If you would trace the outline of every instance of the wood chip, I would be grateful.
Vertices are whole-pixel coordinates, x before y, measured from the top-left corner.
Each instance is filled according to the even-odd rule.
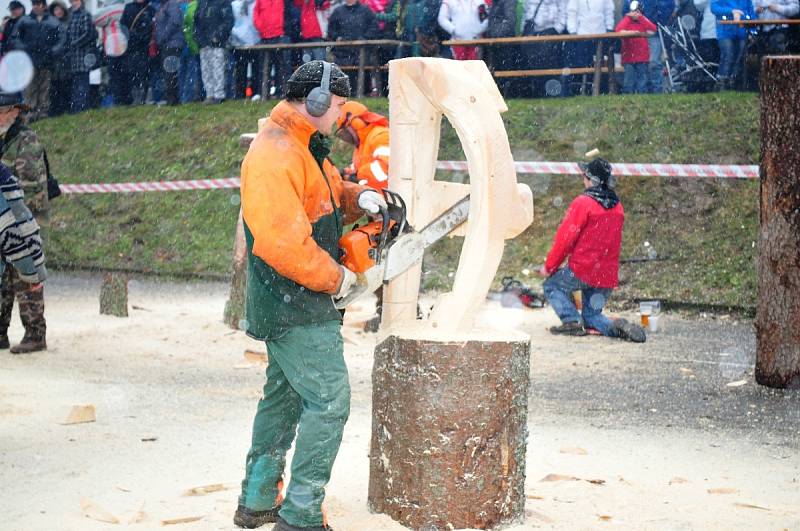
[[[148,515],[144,511],[144,503],[139,511],[134,513],[128,520],[127,524],[135,524],[143,522],[148,519]]]
[[[612,516],[610,515],[598,515],[598,519],[602,521],[610,521],[612,520]]]
[[[60,424],[64,425],[69,425],[83,423],[95,422],[96,420],[95,406],[91,404],[84,405],[73,405],[65,421]]]
[[[736,502],[738,503],[734,503],[734,506],[742,508],[755,509],[759,510],[770,511],[770,509],[765,507],[751,504],[744,503],[740,503]]]
[[[212,493],[222,491],[228,489],[225,485],[220,483],[202,486],[194,487],[187,490],[183,493],[183,496],[203,496]]]
[[[527,499],[536,500],[544,500],[545,498],[541,496],[529,494],[529,495],[526,496]]]
[[[87,498],[83,498],[80,502],[81,510],[84,517],[98,521],[113,524],[119,524],[120,522],[118,518],[108,511],[101,507],[91,500]]]
[[[584,481],[586,481],[592,484],[597,485],[603,485],[607,482],[603,479],[584,479]]]
[[[739,387],[744,385],[748,383],[748,380],[745,379],[727,383],[726,386],[729,387]]]
[[[178,524],[189,523],[193,522],[198,521],[204,518],[204,514],[199,516],[195,516],[181,517],[161,520],[161,524],[162,526]]]
[[[693,370],[689,368],[684,367],[680,367],[682,368],[679,368],[679,371],[686,374],[692,374],[693,372]]]
[[[267,352],[255,351],[247,348],[244,352],[244,359],[247,363],[256,364],[267,364]]]
[[[678,484],[684,484],[690,482],[686,479],[681,477],[674,477],[669,481],[669,485]]]
[[[132,491],[128,488],[120,485],[117,485],[116,488],[121,491],[124,492],[128,493]]]
[[[565,447],[567,448],[562,448],[558,451],[563,454],[583,455],[587,455],[588,453],[585,449],[578,447]]]
[[[710,489],[706,489],[709,494],[738,494],[739,490],[738,489],[730,488],[714,488]]]
[[[578,477],[550,473],[538,481],[542,482],[546,482],[569,481],[578,481],[579,479]]]

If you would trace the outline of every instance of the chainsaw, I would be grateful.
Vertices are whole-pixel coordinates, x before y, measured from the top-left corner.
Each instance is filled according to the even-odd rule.
[[[382,190],[388,206],[380,211],[381,220],[373,221],[354,229],[339,240],[339,245],[343,253],[342,264],[356,274],[358,279],[355,287],[343,298],[334,300],[335,306],[341,310],[363,295],[374,291],[382,285],[387,283],[422,261],[425,249],[448,234],[466,221],[469,213],[469,195],[462,199],[419,231],[415,230],[407,223],[405,202],[399,195],[388,190]]]

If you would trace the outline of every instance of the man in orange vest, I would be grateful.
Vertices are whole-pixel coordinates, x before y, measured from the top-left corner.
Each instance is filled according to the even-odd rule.
[[[337,124],[338,129],[336,135],[341,139],[354,146],[351,166],[345,169],[345,177],[354,182],[379,190],[385,189],[388,184],[389,156],[390,152],[389,141],[389,123],[387,118],[379,114],[371,112],[365,105],[355,101],[349,101],[342,106],[342,111]]]

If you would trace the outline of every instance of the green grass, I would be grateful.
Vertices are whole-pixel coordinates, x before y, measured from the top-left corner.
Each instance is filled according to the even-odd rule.
[[[663,260],[622,265],[621,298],[653,297],[700,304],[751,306],[755,303],[755,263],[758,226],[758,182],[749,181],[642,178],[621,178],[618,189],[627,213],[622,258],[643,258],[654,251]],[[576,161],[593,146],[614,162],[757,164],[759,148],[759,117],[757,95],[727,93],[706,95],[643,96],[511,101],[504,117],[515,160]],[[272,105],[230,102],[219,106],[188,105],[175,108],[146,107],[105,110],[37,122],[35,127],[46,143],[54,173],[65,183],[145,181],[237,176],[243,151],[237,143],[240,133],[255,131],[257,119],[267,114]],[[228,275],[234,226],[238,208],[238,193],[232,190],[62,197],[54,205],[48,243],[51,263],[63,268],[130,269],[168,275]],[[534,190],[535,223],[508,246],[497,278],[510,274],[535,284],[521,273],[542,263],[567,204],[582,188],[576,177],[518,175]],[[425,259],[425,286],[444,290],[452,280],[448,274],[456,269],[460,241],[456,239],[439,243]],[[463,160],[463,153],[451,126],[444,124],[439,160]],[[333,159],[341,165],[349,157],[346,147],[340,143],[334,146]],[[371,100],[367,103],[379,112],[388,112],[387,100]],[[464,179],[463,175],[442,173],[442,179]]]

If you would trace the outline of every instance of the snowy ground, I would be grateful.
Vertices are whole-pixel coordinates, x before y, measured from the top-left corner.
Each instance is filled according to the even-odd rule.
[[[130,318],[98,316],[99,277],[58,275],[46,286],[49,352],[28,356],[0,355],[0,530],[161,529],[162,519],[203,517],[194,523],[174,524],[175,529],[230,529],[254,410],[263,382],[263,367],[244,363],[244,349],[263,350],[263,346],[220,323],[227,287],[223,284],[179,284],[132,281]],[[526,520],[510,529],[800,529],[800,393],[766,390],[754,384],[752,374],[755,346],[752,323],[705,319],[685,320],[670,314],[662,321],[664,330],[642,346],[599,338],[558,338],[545,331],[556,320],[550,310],[504,310],[494,303],[483,319],[514,326],[531,334],[533,349],[526,492]],[[373,335],[356,335],[351,329],[346,351],[353,391],[352,411],[329,489],[327,508],[335,531],[385,531],[405,529],[386,517],[369,513],[366,507]],[[60,425],[72,404],[95,404],[96,423]],[[188,488],[221,483],[224,489],[201,496],[184,496]],[[84,517],[83,512],[99,517],[116,516],[119,526]],[[540,481],[551,473],[581,480]],[[12,342],[22,336],[18,322],[11,328]]]

